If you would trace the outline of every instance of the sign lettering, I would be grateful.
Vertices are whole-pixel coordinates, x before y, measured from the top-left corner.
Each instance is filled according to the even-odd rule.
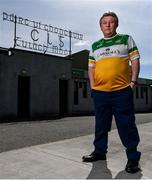
[[[14,23],[15,27],[14,34],[14,48],[17,46],[21,48],[25,48],[38,51],[45,53],[50,53],[62,55],[69,55],[67,54],[71,53],[71,49],[68,50],[64,45],[67,44],[67,40],[66,39],[66,43],[65,42],[65,38],[69,38],[69,43],[71,43],[71,39],[83,40],[83,35],[78,33],[73,32],[68,30],[59,28],[51,25],[52,24],[44,24],[40,22],[21,17],[17,17],[17,16],[13,14],[9,14],[5,12],[3,12],[3,21],[9,21],[13,23]],[[32,28],[32,29],[30,32],[30,36],[31,42],[30,40],[26,40],[22,37],[18,35],[16,30],[17,28],[17,24]],[[57,40],[55,45],[54,42],[53,44],[54,38],[52,42],[50,34],[52,34],[50,33],[56,34]],[[42,41],[42,33],[40,32],[43,32],[43,44]],[[71,47],[71,44],[69,44],[69,47]],[[44,35],[45,32],[45,37]],[[25,35],[24,38],[26,37]]]

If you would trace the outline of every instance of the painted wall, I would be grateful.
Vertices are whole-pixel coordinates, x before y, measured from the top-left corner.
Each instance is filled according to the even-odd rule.
[[[17,117],[18,115],[18,76],[26,76],[30,77],[30,117],[46,116],[59,114],[59,80],[66,80],[69,82],[71,79],[71,61],[65,58],[37,53],[30,52],[19,50],[14,50],[14,55],[9,57],[0,53],[0,97],[1,101],[0,106],[0,118]]]

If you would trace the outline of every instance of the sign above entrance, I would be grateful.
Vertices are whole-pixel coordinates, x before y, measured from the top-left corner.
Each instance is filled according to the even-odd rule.
[[[14,48],[17,47],[38,51],[45,53],[49,53],[63,55],[71,55],[72,50],[71,49],[71,40],[72,38],[78,40],[83,40],[83,35],[78,33],[73,32],[69,30],[63,29],[53,26],[49,24],[43,24],[43,23],[32,20],[26,19],[28,18],[19,17],[13,14],[9,14],[5,12],[3,12],[3,21],[9,21],[14,23]],[[25,34],[25,28],[21,33],[20,26],[21,25],[31,28],[29,32]],[[52,34],[56,35],[56,39],[55,36],[51,37],[51,33]],[[24,38],[28,36],[28,40]],[[70,47],[65,47],[68,45]],[[17,28],[17,24],[19,25]]]

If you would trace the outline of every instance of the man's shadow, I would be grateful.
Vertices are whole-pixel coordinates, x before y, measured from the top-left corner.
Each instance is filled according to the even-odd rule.
[[[114,177],[112,177],[112,173],[111,173],[110,169],[108,169],[107,165],[107,161],[96,161],[98,162],[93,162],[92,165],[93,165],[91,170],[90,173],[86,179],[141,179],[142,175],[142,172],[140,171],[134,174],[127,173],[125,170],[121,171]]]
[[[90,173],[86,179],[112,179],[112,175],[111,171],[107,168],[107,161],[96,161],[98,162],[94,162],[93,161],[92,166],[93,164],[92,169]]]
[[[140,171],[136,173],[133,174],[129,173],[128,173],[124,170],[122,171],[121,171],[116,175],[114,179],[141,179],[143,175],[142,172],[143,171]]]

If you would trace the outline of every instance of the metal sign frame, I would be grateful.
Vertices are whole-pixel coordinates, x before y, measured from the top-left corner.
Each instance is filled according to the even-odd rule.
[[[28,18],[19,17],[14,14],[9,14],[5,12],[3,12],[3,21],[8,21],[14,23],[14,48],[18,47],[33,50],[39,51],[45,53],[49,53],[63,55],[68,55],[70,56],[72,52],[72,39],[83,40],[83,35],[78,33],[73,32],[70,30],[63,29],[53,26],[49,24],[43,24],[43,23],[32,20],[26,19]],[[34,42],[24,40],[20,37],[17,34],[17,24],[32,28],[30,35],[31,39]],[[53,42],[50,42],[50,33],[53,33],[59,36],[58,37],[59,42],[58,46],[53,44]],[[39,41],[39,37],[40,39],[39,32],[42,31],[46,32],[46,40],[45,44],[40,44]],[[63,49],[64,45],[63,39],[66,37],[69,37],[69,50],[65,49]]]

